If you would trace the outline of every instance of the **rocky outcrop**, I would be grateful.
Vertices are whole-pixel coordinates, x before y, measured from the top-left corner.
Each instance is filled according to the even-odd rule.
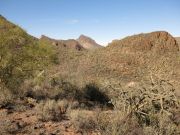
[[[91,39],[91,38],[84,35],[82,35],[76,40],[86,49],[91,50],[95,49],[102,48],[102,46],[96,43],[95,40]]]
[[[121,40],[116,40],[109,44],[109,47],[117,47],[122,49],[122,51],[127,52],[133,52],[144,51],[161,52],[175,52],[179,51],[178,43],[177,42],[175,38],[171,36],[168,32],[160,31],[156,32],[154,32],[145,34],[141,34],[127,37]]]

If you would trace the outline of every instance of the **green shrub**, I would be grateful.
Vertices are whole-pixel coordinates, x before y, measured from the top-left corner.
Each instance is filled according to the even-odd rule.
[[[3,55],[0,51],[0,53],[2,60],[1,62],[0,60],[0,76],[1,80],[5,85],[8,89],[9,89],[14,93],[18,93],[18,89],[21,85],[25,79],[36,77],[37,74],[43,70],[47,69],[50,66],[48,65],[52,65],[56,56],[56,54],[51,50],[54,49],[47,46],[49,45],[44,45],[33,43],[29,45],[27,44],[20,49],[14,52],[12,51],[14,50],[7,49],[7,51],[2,50],[0,50],[7,54],[3,56]]]
[[[57,53],[53,47],[53,46],[46,43],[39,42],[38,40],[31,36],[27,34],[24,30],[17,26],[9,22],[5,19],[1,17],[0,19],[0,23],[2,27],[0,27],[0,80],[3,85],[13,93],[11,94],[16,94],[20,93],[19,88],[24,81],[25,80],[33,78],[43,70],[45,70],[52,65],[58,63],[58,57]]]

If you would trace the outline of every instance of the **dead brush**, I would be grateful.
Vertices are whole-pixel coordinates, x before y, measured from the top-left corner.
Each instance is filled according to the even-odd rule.
[[[172,116],[173,114],[172,110],[180,108],[179,107],[180,103],[178,99],[175,94],[175,89],[171,83],[165,80],[156,80],[154,79],[149,82],[151,83],[144,83],[132,86],[132,87],[125,88],[120,85],[122,84],[110,84],[108,87],[114,95],[116,95],[111,101],[114,106],[115,109],[121,111],[125,113],[129,116],[129,114],[135,114],[138,118],[141,124],[150,124],[150,115],[155,114],[165,114],[168,116]]]

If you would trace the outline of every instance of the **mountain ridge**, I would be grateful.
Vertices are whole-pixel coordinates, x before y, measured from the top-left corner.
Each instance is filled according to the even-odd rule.
[[[41,35],[40,40],[45,40],[49,42],[52,42],[53,45],[63,45],[65,47],[78,49],[76,50],[84,50],[82,49],[90,50],[94,50],[99,48],[103,48],[104,47],[96,43],[96,41],[89,37],[84,35],[80,35],[78,39],[72,39],[64,40],[54,39],[44,35]]]
[[[145,33],[129,36],[124,38],[120,40],[113,40],[110,44],[109,42],[108,47],[113,48],[113,47],[117,47],[123,51],[132,52],[148,51],[159,52],[175,52],[179,51],[179,49],[178,44],[176,40],[172,35],[165,31],[154,31],[156,32]]]
[[[77,41],[73,39],[63,40],[59,40],[48,37],[44,35],[42,35],[40,39],[41,40],[47,41],[53,45],[58,46],[60,46],[66,48],[72,48],[80,51],[85,49],[83,47],[80,43],[79,45],[79,41],[78,43]]]

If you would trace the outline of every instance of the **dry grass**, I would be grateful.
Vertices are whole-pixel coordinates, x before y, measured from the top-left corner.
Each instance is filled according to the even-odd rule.
[[[91,131],[95,131],[97,127],[97,123],[95,113],[91,112],[93,111],[81,110],[72,110],[69,114],[70,119],[77,131],[86,132],[86,133]]]
[[[65,116],[67,109],[68,105],[67,101],[63,100],[64,101],[47,100],[48,101],[43,101],[39,103],[36,107],[37,114],[39,118],[39,120],[44,121],[60,121],[64,119],[65,117]]]

